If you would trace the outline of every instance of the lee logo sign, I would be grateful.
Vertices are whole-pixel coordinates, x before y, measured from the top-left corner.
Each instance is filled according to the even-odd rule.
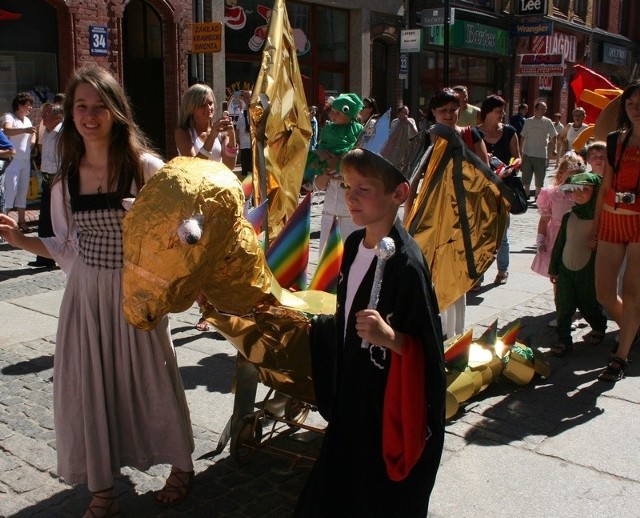
[[[526,16],[537,15],[542,16],[547,14],[547,0],[516,0],[517,11],[516,11],[518,15],[528,15]]]

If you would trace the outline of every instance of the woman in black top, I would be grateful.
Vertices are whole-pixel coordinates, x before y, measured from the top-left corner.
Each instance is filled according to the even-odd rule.
[[[519,144],[516,129],[512,126],[501,122],[504,118],[506,102],[499,95],[490,95],[482,102],[480,115],[482,122],[478,127],[482,134],[489,156],[495,157],[505,164],[509,164],[512,159],[520,158]],[[497,254],[497,261],[498,273],[493,284],[506,284],[508,277],[509,255],[508,225]]]

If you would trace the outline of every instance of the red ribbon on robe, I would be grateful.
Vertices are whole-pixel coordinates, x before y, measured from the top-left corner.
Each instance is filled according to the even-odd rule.
[[[402,355],[391,351],[391,363],[384,398],[382,448],[388,476],[392,481],[400,481],[407,477],[423,453],[427,438],[427,399],[425,389],[425,355],[423,345],[419,340],[405,334],[402,345]]]

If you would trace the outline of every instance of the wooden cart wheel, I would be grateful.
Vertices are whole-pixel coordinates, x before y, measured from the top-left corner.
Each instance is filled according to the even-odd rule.
[[[240,464],[244,464],[248,463],[260,444],[262,437],[262,424],[256,413],[243,417],[239,422],[237,431],[231,439],[230,452],[231,456]]]
[[[303,402],[290,397],[286,403],[284,416],[290,427],[294,427],[305,422],[310,410],[309,406]]]

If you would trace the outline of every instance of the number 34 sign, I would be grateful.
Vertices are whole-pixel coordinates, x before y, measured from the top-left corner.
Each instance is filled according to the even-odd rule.
[[[108,34],[106,26],[90,26],[89,34],[90,56],[108,56]]]

